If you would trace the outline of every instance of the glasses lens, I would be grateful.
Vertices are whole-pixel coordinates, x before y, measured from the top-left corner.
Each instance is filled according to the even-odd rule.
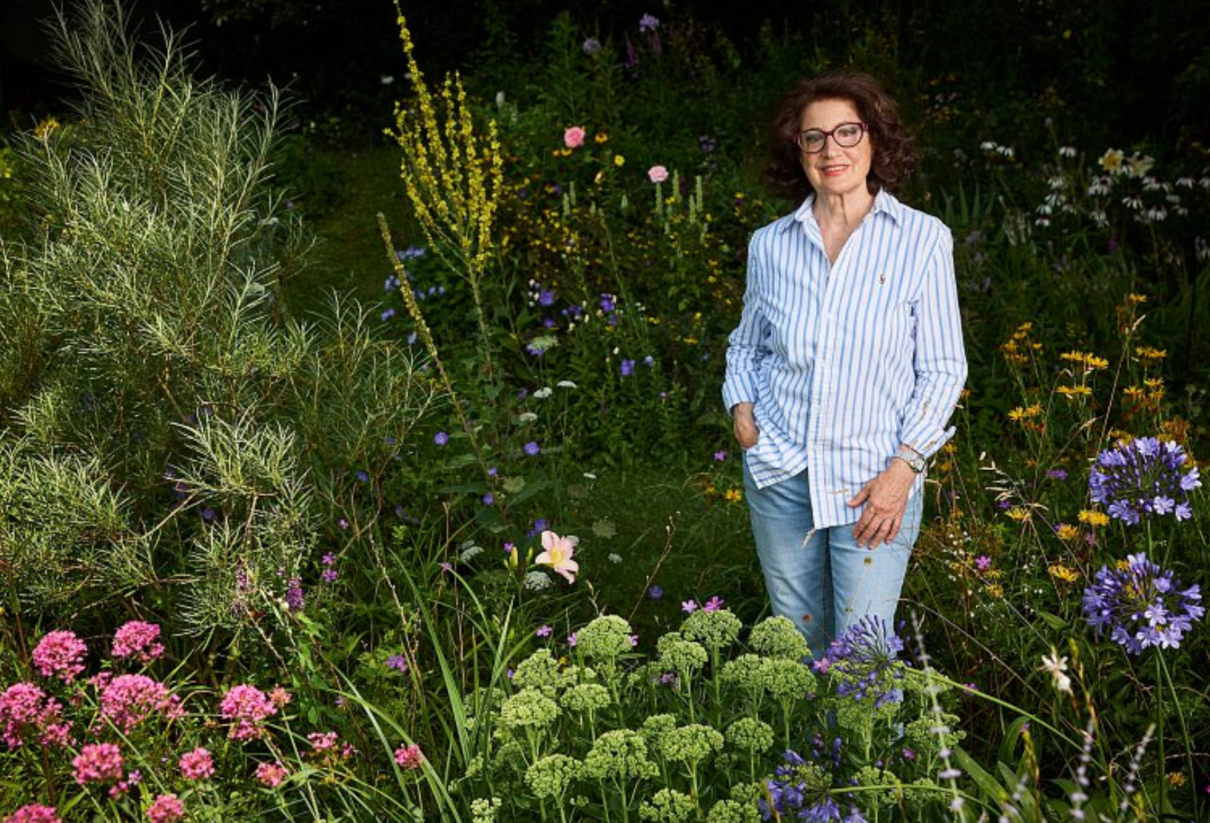
[[[860,124],[852,123],[854,124],[843,124],[835,129],[833,136],[837,144],[843,147],[851,147],[857,144],[860,140],[863,134],[863,130]]]
[[[822,149],[826,139],[826,135],[822,132],[818,130],[811,130],[797,134],[799,147],[804,151],[811,153],[817,152]]]

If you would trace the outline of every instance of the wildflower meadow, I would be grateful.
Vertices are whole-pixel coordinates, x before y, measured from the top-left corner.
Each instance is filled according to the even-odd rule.
[[[678,2],[596,13],[485,4],[482,38],[447,74],[424,7],[379,8],[394,67],[332,96],[215,77],[174,26],[136,27],[119,0],[77,0],[50,19],[51,56],[71,93],[0,132],[0,822],[275,821],[980,823],[1210,821],[1210,626],[1206,621],[1210,512],[1203,469],[1210,450],[1210,137],[1188,101],[1208,92],[1204,49],[1173,82],[1169,120],[1140,122],[1108,111],[1152,102],[1135,85],[1112,90],[1116,24],[1086,2],[1029,11],[1050,21],[1027,39],[973,2],[912,12],[895,3],[811,11],[803,23],[740,30]],[[951,423],[957,432],[928,465],[924,514],[895,626],[868,616],[823,649],[811,649],[789,619],[770,615],[744,499],[741,458],[720,394],[728,336],[741,314],[750,233],[790,210],[759,179],[766,126],[778,97],[797,79],[833,65],[871,72],[900,100],[923,160],[903,199],[951,227],[970,375]],[[204,3],[207,25],[239,27],[256,3]],[[956,32],[984,25],[991,65]],[[282,3],[273,26],[294,26],[307,11]]]

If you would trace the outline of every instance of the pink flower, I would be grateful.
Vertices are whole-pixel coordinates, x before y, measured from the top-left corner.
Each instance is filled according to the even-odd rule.
[[[263,785],[270,788],[275,788],[288,776],[288,772],[286,768],[279,763],[274,763],[262,762],[257,767],[255,774],[256,779]]]
[[[585,130],[577,125],[566,129],[564,135],[564,143],[567,148],[572,149],[582,146],[586,135]]]
[[[5,823],[62,823],[56,815],[56,811],[54,807],[35,804],[29,804],[18,809],[13,814],[3,819]]]
[[[87,646],[71,631],[59,630],[48,633],[39,643],[33,653],[33,662],[35,667],[43,677],[57,676],[65,683],[71,683],[77,675],[84,671],[83,660],[87,654]]]
[[[325,767],[331,768],[347,760],[357,754],[356,748],[350,744],[343,742],[335,731],[324,733],[312,733],[307,736],[312,747],[308,755],[316,760]]]
[[[290,703],[292,697],[282,686],[278,685],[270,692],[269,697],[272,703],[278,708],[283,708]]]
[[[988,570],[992,564],[992,561],[988,556],[982,555],[976,558],[975,564],[978,571],[982,572]]]
[[[233,723],[228,734],[228,738],[241,741],[261,737],[264,732],[262,727],[263,721],[277,712],[277,708],[269,697],[254,686],[244,684],[232,688],[221,702],[220,709],[222,718]]]
[[[116,677],[105,686],[100,696],[101,715],[108,719],[124,732],[128,732],[145,720],[160,713],[169,720],[181,717],[184,713],[176,696],[171,694],[163,684],[141,674],[129,674]]]
[[[158,625],[140,621],[128,621],[115,632],[112,653],[113,658],[136,657],[143,665],[163,655],[165,651],[164,647],[159,641],[161,629]]]
[[[159,795],[147,810],[148,820],[152,823],[175,823],[185,817],[184,805],[175,794]]]
[[[34,734],[43,745],[68,745],[71,723],[61,721],[60,716],[62,705],[34,684],[21,682],[9,687],[0,697],[0,737],[9,749],[18,749]]]
[[[707,612],[716,612],[721,610],[725,601],[718,596],[714,596],[704,604],[703,609]]]
[[[73,760],[75,782],[82,786],[92,782],[104,782],[120,780],[123,774],[123,760],[120,749],[117,745],[109,743],[87,744]]]
[[[687,613],[692,613],[698,609],[698,605],[696,601],[692,599],[682,602],[681,606],[683,611]]]
[[[419,769],[423,761],[423,757],[420,748],[417,744],[413,743],[397,749],[394,754],[395,762],[404,769],[411,770]]]
[[[652,183],[661,183],[668,179],[668,171],[663,165],[654,165],[648,171],[648,177]]]
[[[570,583],[574,583],[576,574],[578,570],[578,564],[572,559],[576,542],[575,537],[561,537],[551,531],[547,530],[542,532],[541,539],[544,550],[533,561],[539,565],[546,565],[566,579]]]
[[[215,772],[211,753],[203,747],[199,747],[181,756],[179,763],[179,768],[183,777],[190,780],[200,780],[212,777]]]

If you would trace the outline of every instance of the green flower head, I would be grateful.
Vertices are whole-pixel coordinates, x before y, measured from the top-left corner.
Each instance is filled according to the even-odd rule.
[[[595,619],[577,633],[576,640],[576,647],[588,660],[614,660],[631,650],[632,646],[630,638],[633,632],[627,621],[617,615],[604,615]]]
[[[685,639],[678,633],[672,632],[661,637],[657,643],[657,650],[660,663],[668,670],[692,673],[702,668],[707,661],[708,657],[706,650],[701,644]]]
[[[676,728],[677,719],[674,715],[665,713],[650,716],[645,719],[639,731],[651,750],[660,751],[660,742],[666,734]]]
[[[866,806],[878,805],[888,807],[896,804],[903,799],[903,793],[901,789],[897,788],[901,782],[895,774],[888,770],[878,768],[872,765],[867,765],[858,770],[855,777],[858,786],[879,789],[875,791],[861,792],[860,796]]]
[[[731,799],[745,806],[756,806],[759,800],[764,798],[766,793],[766,787],[763,781],[736,784],[731,787]]]
[[[749,646],[758,653],[765,656],[800,661],[811,652],[803,634],[797,630],[791,620],[784,616],[773,616],[762,621],[754,627],[749,637]]]
[[[760,823],[761,819],[759,811],[755,801],[745,804],[733,799],[719,801],[710,811],[707,817],[707,823]]]
[[[472,823],[494,823],[497,814],[502,804],[501,798],[496,797],[489,798],[476,798],[471,802]]]
[[[535,796],[541,799],[562,797],[566,792],[570,784],[583,773],[583,763],[563,754],[551,754],[538,759],[525,772],[525,781]]]
[[[649,777],[658,774],[658,769],[649,759],[645,742],[638,732],[627,729],[621,729],[604,733],[598,737],[585,759],[585,775],[592,779],[611,777],[624,779]]]
[[[501,707],[500,716],[501,721],[507,728],[532,727],[543,727],[553,722],[560,713],[559,705],[536,688],[526,688],[507,699]]]
[[[724,743],[723,735],[711,727],[701,724],[692,724],[671,730],[662,736],[660,742],[661,752],[668,761],[696,763],[700,762],[713,753],[721,750]]]
[[[965,737],[965,733],[955,728],[960,719],[953,714],[943,713],[922,717],[907,724],[905,734],[908,745],[920,754],[930,758],[938,753],[943,748],[951,748]]]
[[[519,742],[515,740],[510,740],[497,747],[492,757],[492,768],[503,774],[516,771],[518,766],[525,764],[525,756],[524,751]]]
[[[651,798],[643,802],[640,808],[640,816],[643,820],[658,823],[684,823],[696,810],[696,804],[690,796],[664,787]]]
[[[560,669],[560,665],[549,649],[544,648],[536,651],[518,665],[512,679],[513,687],[520,689],[533,688],[549,691],[563,687],[567,683],[568,675]]]
[[[742,628],[742,623],[734,614],[727,610],[707,611],[703,609],[692,612],[685,620],[681,629],[682,636],[689,640],[699,641],[707,647],[718,648],[726,648],[736,641]]]
[[[611,704],[611,697],[608,689],[601,685],[593,683],[584,683],[570,688],[562,696],[559,702],[564,709],[570,712],[597,712]]]
[[[761,672],[766,659],[754,654],[745,654],[725,663],[720,676],[724,685],[730,688],[753,695],[759,694],[764,688]]]
[[[756,718],[746,717],[739,719],[726,730],[726,740],[734,747],[750,753],[758,753],[766,751],[773,745],[775,738],[774,731],[770,725]]]
[[[764,689],[777,700],[803,700],[807,693],[815,691],[817,681],[807,665],[797,661],[779,658],[768,658],[763,661],[759,674],[759,681]]]

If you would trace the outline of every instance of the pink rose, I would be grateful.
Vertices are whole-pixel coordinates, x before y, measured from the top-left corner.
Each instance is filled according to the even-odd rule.
[[[664,166],[660,165],[652,166],[648,171],[648,175],[651,182],[656,183],[661,183],[668,179],[668,171]]]
[[[583,144],[586,134],[585,130],[577,125],[566,129],[564,135],[564,142],[566,147],[572,149],[580,147]]]

